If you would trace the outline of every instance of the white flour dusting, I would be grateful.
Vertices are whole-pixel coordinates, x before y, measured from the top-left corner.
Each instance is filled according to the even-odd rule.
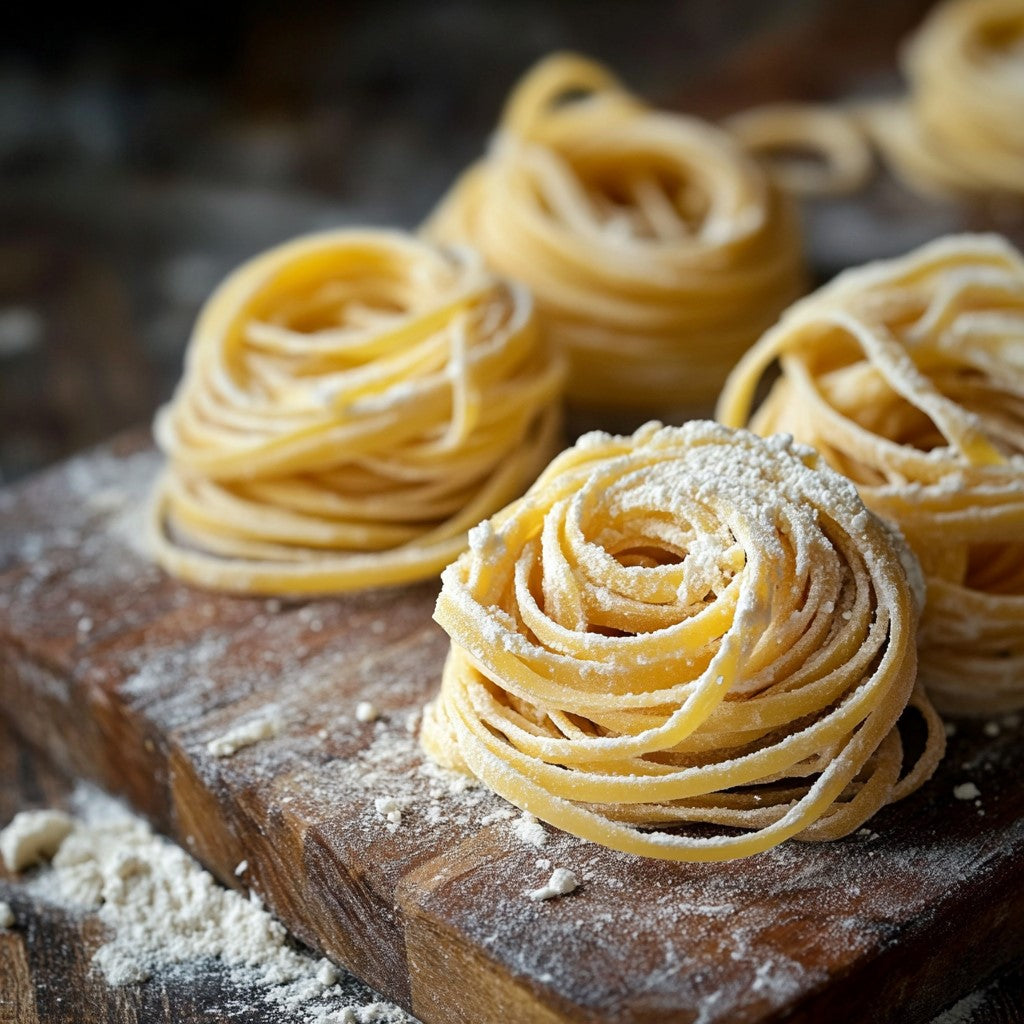
[[[4,901],[0,901],[0,929],[8,929],[14,926],[15,922],[15,916],[12,909],[8,903]]]
[[[72,819],[62,812],[51,810],[31,810],[18,813],[0,834],[0,855],[8,871],[18,872],[42,860],[52,857],[73,827]]]
[[[268,718],[258,718],[234,727],[224,734],[207,743],[207,751],[217,757],[226,757],[231,756],[239,750],[252,745],[264,739],[270,739],[277,735],[277,727],[275,722]]]
[[[546,900],[558,896],[566,895],[576,890],[579,884],[577,877],[573,871],[562,868],[555,868],[548,882],[543,886],[528,893],[530,899],[536,901]]]
[[[357,705],[355,711],[355,717],[358,722],[363,723],[369,723],[374,721],[379,717],[379,713],[375,705],[369,701],[360,701]]]
[[[519,819],[513,824],[513,832],[520,841],[539,848],[545,844],[547,837],[547,833],[543,824],[533,815],[527,812],[523,812]]]
[[[51,868],[43,870],[27,884],[32,895],[41,901],[94,912],[107,929],[107,939],[93,955],[93,965],[112,986],[140,983],[165,967],[216,959],[229,969],[232,981],[257,989],[266,1005],[290,1012],[309,1024],[334,1024],[345,1019],[378,1024],[408,1024],[414,1020],[395,1005],[377,1002],[352,1007],[348,994],[355,983],[334,965],[293,945],[282,925],[265,910],[255,893],[247,897],[223,887],[181,848],[153,832],[149,825],[112,799],[83,786],[75,792],[76,817],[66,819],[71,826],[53,856]]]
[[[937,1017],[933,1019],[932,1024],[973,1024],[976,1012],[984,1003],[986,995],[985,990],[972,993],[960,1000]]]

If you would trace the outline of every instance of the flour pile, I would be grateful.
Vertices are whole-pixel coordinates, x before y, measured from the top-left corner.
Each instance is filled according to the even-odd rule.
[[[292,945],[282,924],[271,916],[254,893],[247,897],[223,887],[184,850],[152,831],[148,824],[108,797],[83,787],[76,791],[70,830],[53,853],[52,867],[39,873],[28,885],[35,897],[67,907],[94,911],[108,929],[108,940],[94,953],[93,964],[112,986],[140,983],[166,966],[217,959],[229,970],[231,980],[258,990],[264,1002],[295,1014],[295,1019],[314,1024],[404,1024],[414,1020],[396,1006],[380,1002],[351,1005],[355,979],[340,976],[331,964]],[[25,816],[18,816],[5,831],[25,827]]]

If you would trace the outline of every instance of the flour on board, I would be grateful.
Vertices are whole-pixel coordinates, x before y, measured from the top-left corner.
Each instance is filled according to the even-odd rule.
[[[277,725],[273,720],[266,718],[258,718],[234,727],[227,732],[211,741],[207,745],[207,749],[210,754],[219,757],[229,757],[239,750],[252,745],[264,739],[270,739],[277,735]]]
[[[346,1010],[358,1024],[409,1024],[414,1020],[396,1006],[376,1001],[353,1006],[351,995],[362,987],[330,962],[298,948],[253,892],[248,897],[223,887],[184,850],[153,832],[149,825],[115,801],[83,786],[75,792],[76,816],[61,815],[67,828],[53,855],[52,866],[30,879],[26,886],[37,901],[94,912],[107,929],[107,941],[94,953],[93,966],[113,986],[141,983],[163,968],[217,959],[226,967],[233,982],[255,989],[265,1005],[291,1013],[304,1024],[332,1024],[345,1019]]]

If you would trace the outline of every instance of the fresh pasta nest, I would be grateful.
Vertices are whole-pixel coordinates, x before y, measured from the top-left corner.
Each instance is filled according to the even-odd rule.
[[[870,106],[862,113],[865,124],[897,171],[918,188],[933,192],[994,192],[1024,196],[1024,4],[1019,0],[949,0],[936,6],[907,47],[903,64],[910,84],[910,94],[904,101]]]
[[[398,232],[343,230],[298,239],[258,257],[227,278],[199,316],[187,354],[185,375],[173,400],[158,416],[154,433],[169,462],[156,490],[149,530],[158,562],[176,576],[210,587],[246,593],[311,594],[407,582],[434,575],[463,549],[468,528],[525,490],[557,446],[564,366],[543,342],[529,293],[493,277],[469,251],[446,251]]]
[[[921,628],[921,678],[943,711],[982,714],[1024,708],[1024,258],[1007,243],[996,236],[958,236],[934,242],[905,257],[852,270],[793,307],[737,367],[720,399],[719,418],[735,427],[748,423],[762,435],[786,431],[818,449],[832,466],[855,481],[868,506],[899,525],[922,561],[929,590]],[[782,374],[755,415],[751,416],[757,385],[776,359]]]
[[[600,65],[571,55],[555,55],[531,70],[512,94],[487,156],[463,175],[424,227],[430,237],[473,244],[497,271],[525,283],[532,290],[553,342],[568,354],[571,365],[568,394],[575,405],[653,410],[709,409],[734,361],[802,290],[803,274],[799,232],[790,202],[726,132],[696,119],[648,109]]]
[[[792,836],[815,841],[848,835],[883,805],[909,794],[931,774],[945,746],[941,724],[915,680],[920,569],[900,537],[865,509],[853,485],[828,469],[811,449],[697,420],[677,429],[650,423],[631,436],[588,435],[555,459],[527,494],[471,533],[469,550],[445,571],[435,617],[453,639],[439,694],[425,714],[422,737],[427,752],[444,765],[470,772],[512,803],[565,830],[624,851],[675,860],[722,860],[759,852]],[[907,767],[897,722],[910,702],[929,726],[923,752]]]
[[[936,5],[906,46],[902,62],[909,88],[905,96],[828,108],[786,103],[755,108],[730,118],[725,125],[750,151],[769,159],[775,175],[787,190],[800,194],[852,192],[864,185],[872,173],[876,149],[897,175],[916,191],[943,196],[983,195],[1024,196],[1024,4],[1019,0],[947,0]],[[817,154],[818,164],[791,160],[794,152]]]

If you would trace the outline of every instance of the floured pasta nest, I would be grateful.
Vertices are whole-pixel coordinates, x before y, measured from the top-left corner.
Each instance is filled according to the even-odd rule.
[[[856,482],[867,505],[899,525],[922,561],[929,591],[921,629],[921,677],[939,707],[944,711],[983,714],[1024,707],[1024,260],[1008,243],[994,236],[961,236],[939,240],[903,258],[848,271],[815,294],[795,305],[738,365],[718,406],[721,420],[736,427],[747,422],[760,434],[786,431],[818,449],[832,466]],[[782,375],[751,419],[756,387],[775,360]]]
[[[206,586],[247,593],[319,593],[406,582],[434,575],[463,549],[468,528],[524,491],[557,447],[564,365],[542,342],[531,298],[522,287],[497,280],[469,251],[446,251],[401,233],[347,230],[304,237],[259,256],[230,276],[208,302],[198,321],[188,350],[185,376],[172,402],[157,417],[155,433],[170,463],[156,490],[150,533],[156,557],[172,574]]]
[[[788,190],[801,194],[850,192],[865,184],[874,166],[875,149],[892,169],[915,190],[935,194],[996,194],[1024,196],[1024,4],[1019,0],[951,0],[937,5],[906,46],[902,63],[910,88],[899,98],[826,107],[786,104],[756,108],[729,119],[725,126],[754,152],[771,160],[777,177]],[[815,154],[818,164],[791,160],[793,153]]]
[[[722,860],[757,853],[790,837],[819,841],[847,835],[883,806],[912,792],[932,773],[945,745],[940,721],[915,681],[920,568],[899,536],[866,510],[853,485],[828,469],[811,449],[698,420],[678,429],[650,423],[631,436],[587,435],[553,462],[527,494],[471,533],[470,549],[445,571],[435,618],[453,638],[439,696],[428,708],[421,737],[428,752],[441,763],[470,772],[512,803],[569,832],[632,853],[677,860]],[[897,722],[910,702],[928,724],[924,750],[907,766]]]
[[[734,361],[802,290],[803,276],[799,233],[790,204],[760,168],[725,132],[703,121],[648,109],[601,66],[575,56],[557,55],[542,62],[525,77],[511,97],[487,155],[458,181],[424,228],[431,237],[474,244],[495,269],[530,286],[552,338],[570,357],[569,397],[576,405],[654,410],[709,408]]]

